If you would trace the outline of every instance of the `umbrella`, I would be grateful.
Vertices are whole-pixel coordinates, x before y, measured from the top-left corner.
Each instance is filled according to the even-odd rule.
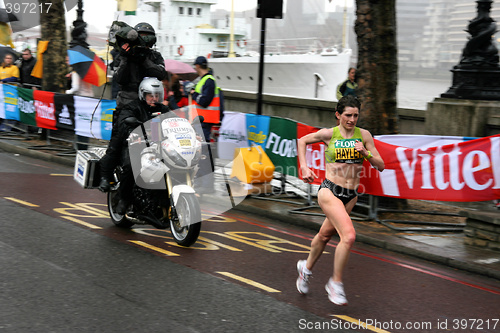
[[[164,61],[165,65],[165,69],[170,72],[174,74],[183,74],[196,73],[196,72],[193,67],[183,62],[171,59],[167,59]]]
[[[165,66],[165,70],[170,73],[175,74],[182,80],[188,80],[190,81],[194,79],[198,76],[197,72],[189,65],[180,61],[175,60],[171,59],[166,59],[165,61],[164,59]]]
[[[80,76],[83,81],[90,83],[96,86],[100,86],[106,83],[106,66],[102,60],[93,52],[82,46],[78,45],[73,47],[68,50],[69,63],[72,67]]]
[[[4,61],[3,60],[6,54],[10,54],[13,56],[13,60],[15,61],[19,58],[19,54],[16,51],[9,47],[5,46],[0,46],[0,63]]]
[[[7,22],[18,21],[18,19],[15,14],[14,14],[11,12],[6,12],[8,11],[4,8],[0,8],[0,22]]]

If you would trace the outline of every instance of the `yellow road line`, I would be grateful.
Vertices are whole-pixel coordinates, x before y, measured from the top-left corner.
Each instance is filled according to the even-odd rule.
[[[374,332],[381,333],[390,333],[390,332],[376,327],[371,325],[367,325],[367,324],[361,321],[348,316],[342,315],[333,315],[333,316],[343,320],[346,321],[353,323],[357,325],[359,324],[361,326],[365,329],[367,329]]]
[[[73,174],[57,174],[54,173],[50,174],[50,176],[73,176]]]
[[[4,198],[12,201],[15,202],[31,207],[39,207],[39,205],[34,204],[18,199],[11,197],[4,197]]]
[[[255,281],[245,278],[239,276],[228,272],[215,272],[217,273],[234,279],[248,284],[253,286],[264,290],[270,292],[282,292],[280,291],[264,285]]]
[[[77,223],[83,225],[92,229],[102,229],[101,227],[91,224],[87,222],[83,221],[71,216],[61,216],[61,217],[66,219]]]
[[[172,252],[166,250],[149,244],[141,241],[137,241],[129,240],[129,242],[131,242],[137,245],[139,245],[147,248],[164,254],[168,256],[180,256],[179,254]]]

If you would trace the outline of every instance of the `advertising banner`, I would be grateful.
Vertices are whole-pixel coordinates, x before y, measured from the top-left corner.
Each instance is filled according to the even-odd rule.
[[[107,100],[103,99],[100,104],[101,110],[101,130],[100,128],[101,134],[101,138],[105,140],[110,140],[113,124],[113,112],[116,108],[116,100]]]
[[[255,115],[251,114],[246,114],[246,122],[248,137],[248,146],[257,145],[261,146],[264,150],[266,142],[268,137],[270,124],[270,117],[268,116]]]
[[[496,199],[500,197],[500,135],[447,145],[422,149],[416,149],[392,145],[376,140],[375,144],[385,163],[385,169],[381,174],[366,163],[364,165],[359,191],[379,196],[385,196],[412,199],[446,201],[483,201]]]
[[[20,121],[25,124],[31,125],[32,126],[36,126],[36,116],[34,102],[33,94],[33,90],[24,88],[18,88],[18,106],[20,117]]]
[[[316,144],[307,145],[306,152],[306,156],[307,166],[318,176],[312,184],[320,185],[325,178],[325,153],[326,145],[323,143],[314,143]],[[299,139],[308,134],[317,132],[320,129],[318,128],[300,123],[297,123],[297,138]],[[300,170],[300,164],[298,160],[297,162],[299,165],[299,177],[302,178]]]
[[[292,120],[274,117],[271,116],[269,126],[269,134],[266,142],[265,149],[266,153],[275,166],[277,172],[296,177],[298,176],[297,165],[297,123]]]
[[[20,116],[18,106],[18,98],[17,87],[12,85],[7,84],[3,84],[3,91],[5,115],[5,119],[8,119],[20,121]]]
[[[0,108],[0,119],[6,119],[5,110],[4,96],[3,89],[0,89],[0,99],[1,103]]]
[[[55,106],[54,103],[54,93],[40,90],[35,90],[33,93],[36,116],[36,126],[48,129],[56,130]]]
[[[222,159],[232,160],[234,157],[234,149],[248,147],[246,120],[246,115],[243,113],[224,111],[224,117],[219,132],[219,136],[217,146],[218,157]]]
[[[112,113],[116,106],[115,101],[102,100],[100,104],[98,99],[79,96],[74,96],[75,116],[75,131],[77,135],[101,139],[109,139],[111,137],[112,121]]]
[[[56,120],[56,127],[59,129],[64,129],[74,131],[75,127],[75,109],[73,95],[62,94],[56,93],[54,97],[55,108]]]

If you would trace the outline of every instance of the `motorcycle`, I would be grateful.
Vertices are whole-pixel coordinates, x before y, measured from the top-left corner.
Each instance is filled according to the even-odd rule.
[[[203,120],[201,116],[192,123],[183,118],[167,118],[162,115],[158,115],[146,123],[140,123],[136,118],[130,118],[125,121],[132,125],[138,125],[128,138],[129,151],[135,183],[133,187],[133,200],[128,209],[126,214],[122,215],[115,211],[119,199],[118,190],[122,175],[120,166],[114,173],[116,184],[107,195],[107,207],[113,223],[117,226],[123,228],[129,228],[135,224],[150,225],[160,229],[170,228],[171,234],[177,244],[188,247],[195,243],[200,233],[201,225],[201,209],[193,187],[194,178],[202,155],[201,151],[202,143],[193,126]]]

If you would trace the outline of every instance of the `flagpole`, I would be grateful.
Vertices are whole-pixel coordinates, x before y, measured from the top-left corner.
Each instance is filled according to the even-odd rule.
[[[234,46],[234,0],[231,0],[231,4],[230,23],[230,41],[228,57],[230,58],[235,57]]]

